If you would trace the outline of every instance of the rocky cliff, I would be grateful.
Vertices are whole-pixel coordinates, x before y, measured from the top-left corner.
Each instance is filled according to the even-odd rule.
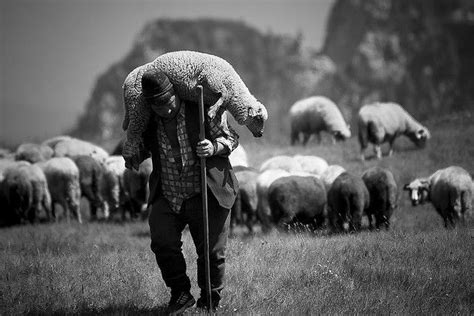
[[[434,114],[448,113],[459,109],[474,108],[474,40],[474,5],[473,1],[441,0],[336,0],[328,20],[327,34],[322,52],[334,63],[336,70],[331,77],[332,85],[323,87],[317,87],[316,92],[328,95],[337,101],[341,106],[350,108],[352,113],[365,103],[379,100],[396,101],[422,119]]]

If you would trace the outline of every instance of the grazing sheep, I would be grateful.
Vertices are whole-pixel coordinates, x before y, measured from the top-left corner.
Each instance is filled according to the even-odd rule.
[[[295,145],[300,139],[300,134],[303,133],[303,145],[306,145],[311,135],[315,134],[318,139],[318,143],[322,142],[320,132],[325,131],[333,135],[333,141],[345,140],[351,137],[351,133],[348,125],[345,121],[337,105],[328,98],[321,96],[314,96],[297,101],[297,102],[292,105],[289,111],[289,114],[291,122],[291,145]]]
[[[370,230],[373,228],[373,220],[375,217],[375,225],[378,230],[383,225],[389,230],[391,216],[397,207],[398,191],[397,184],[393,175],[392,172],[387,169],[379,167],[371,167],[362,174],[362,178],[369,192],[370,198],[370,203],[366,213],[368,217]]]
[[[322,172],[321,179],[325,185],[326,191],[330,191],[329,190],[333,183],[336,178],[341,174],[346,171],[346,169],[339,165],[329,165],[323,173]]]
[[[30,165],[30,163],[25,161],[15,161],[13,156],[8,156],[8,158],[0,158],[0,207],[0,222],[0,226],[10,225],[18,221],[18,217],[11,210],[8,204],[8,190],[4,189],[4,185],[5,171],[10,167],[16,165]]]
[[[248,161],[247,154],[244,148],[243,148],[241,144],[240,144],[229,154],[229,159],[231,166],[235,167],[236,166],[241,166],[248,167]]]
[[[122,204],[125,202],[125,196],[123,178],[125,170],[125,162],[122,156],[116,155],[112,155],[107,158],[104,164],[104,177],[101,190],[104,201],[104,214],[111,215],[115,214],[120,207],[122,207],[122,219],[125,219],[125,209]]]
[[[313,174],[318,175],[322,175],[324,171],[328,168],[328,163],[322,158],[315,156],[294,155],[294,159],[301,165],[303,171]]]
[[[5,204],[1,206],[3,209],[1,222],[7,225],[18,224],[27,220],[32,223],[39,219],[39,215],[42,208],[46,216],[47,220],[51,220],[51,199],[46,178],[44,173],[40,168],[25,161],[21,161],[10,165],[5,168],[2,173],[2,178],[0,186],[2,190],[2,194]]]
[[[300,223],[306,225],[311,225],[316,228],[320,227],[324,224],[325,214],[325,209],[327,200],[325,187],[322,181],[312,176],[301,176],[292,175],[275,180],[268,189],[268,198],[271,211],[271,217],[273,222],[279,226],[295,223]]]
[[[57,142],[53,149],[55,157],[73,157],[83,155],[87,155],[92,157],[98,161],[102,163],[109,155],[104,149],[99,146],[89,142],[74,138],[67,139]]]
[[[282,155],[280,156],[275,156],[271,158],[268,159],[262,163],[260,168],[259,171],[262,172],[267,170],[276,169],[281,169],[285,170],[290,173],[303,171],[303,170],[300,163],[294,158],[289,156]]]
[[[269,169],[260,173],[257,178],[257,182],[256,187],[258,200],[257,207],[257,216],[262,224],[262,229],[267,230],[270,226],[271,212],[268,200],[268,189],[273,182],[278,179],[284,177],[291,175],[288,171],[281,169]]]
[[[239,184],[239,190],[234,205],[231,210],[231,227],[245,224],[250,232],[254,231],[252,226],[256,223],[258,198],[257,195],[257,182],[258,172],[251,168],[242,169],[234,172]]]
[[[123,178],[124,190],[127,201],[128,207],[130,210],[130,218],[132,219],[137,218],[140,213],[146,210],[149,194],[149,187],[148,183],[149,177],[152,171],[152,162],[151,158],[148,158],[140,164],[138,171],[127,169],[124,170]]]
[[[123,152],[127,167],[132,167],[137,170],[139,164],[143,158],[140,154],[144,147],[142,136],[148,125],[151,114],[151,108],[147,106],[142,95],[141,78],[144,72],[149,69],[154,69],[164,72],[169,78],[178,96],[182,99],[196,102],[199,96],[197,85],[203,85],[204,103],[210,106],[207,111],[208,115],[211,119],[215,117],[218,110],[228,110],[240,125],[246,125],[255,137],[259,137],[263,135],[264,124],[268,117],[267,110],[250,92],[240,77],[229,63],[223,59],[213,55],[190,51],[176,51],[161,55],[151,62],[134,69],[126,78],[123,86],[124,92],[125,115],[122,128],[127,131]]]
[[[468,172],[462,168],[457,166],[451,166],[444,169],[440,169],[427,178],[418,178],[409,183],[404,186],[404,190],[409,191],[413,207],[414,206],[430,201],[435,208],[438,214],[443,218],[445,227],[450,226],[455,227],[455,220],[460,219],[465,220],[465,214],[469,214],[472,208],[473,188],[472,178]]]
[[[358,113],[358,133],[361,150],[361,159],[365,160],[364,152],[367,147],[369,142],[374,144],[374,150],[378,159],[382,159],[381,144],[385,142],[389,143],[390,149],[388,154],[390,157],[393,153],[393,144],[396,138],[401,135],[405,135],[417,146],[421,148],[425,146],[428,140],[431,136],[429,130],[418,122],[405,110],[399,104],[393,103],[375,103],[362,106]]]
[[[71,157],[79,169],[81,194],[89,201],[90,211],[90,220],[97,220],[97,210],[102,208],[103,204],[103,199],[101,191],[102,183],[104,180],[104,166],[91,156],[83,155]],[[104,213],[106,219],[109,215]]]
[[[14,159],[14,153],[13,153],[8,149],[4,148],[0,148],[0,159]]]
[[[360,230],[362,217],[369,205],[370,201],[369,193],[362,179],[348,172],[342,172],[334,181],[328,192],[328,219],[333,232],[343,231],[346,224],[348,224],[350,230],[355,231]]]
[[[82,217],[80,211],[81,188],[80,187],[80,172],[73,160],[67,157],[54,157],[49,160],[36,163],[43,171],[46,176],[52,200],[52,207],[53,215],[55,215],[55,202],[61,205],[67,217],[68,222],[70,219],[70,212],[73,212],[79,223],[82,223]]]
[[[41,143],[41,145],[45,145],[50,147],[50,148],[54,149],[54,148],[58,142],[65,140],[68,140],[73,139],[69,136],[65,135],[61,135],[57,136],[47,139]]]
[[[33,163],[50,159],[54,153],[52,149],[48,146],[39,144],[28,143],[24,143],[19,146],[16,150],[15,155],[15,160],[23,160],[28,162]]]

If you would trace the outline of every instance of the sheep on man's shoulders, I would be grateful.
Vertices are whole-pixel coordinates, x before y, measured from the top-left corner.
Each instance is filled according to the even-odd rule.
[[[240,77],[231,65],[223,59],[213,55],[191,51],[176,51],[161,55],[151,62],[134,69],[126,78],[123,86],[124,92],[125,115],[122,128],[127,131],[127,137],[124,145],[123,152],[127,168],[138,169],[140,162],[147,158],[142,155],[144,147],[143,135],[148,125],[152,111],[146,103],[142,94],[141,79],[144,72],[153,68],[166,74],[173,85],[176,93],[181,99],[196,102],[199,96],[197,85],[203,85],[204,104],[208,105],[207,114],[212,120],[221,108],[229,111],[240,125],[245,125],[256,138],[263,135],[264,124],[268,117],[267,110],[250,92]]]

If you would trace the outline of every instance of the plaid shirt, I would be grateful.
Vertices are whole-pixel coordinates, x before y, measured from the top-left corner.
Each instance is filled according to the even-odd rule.
[[[157,119],[157,129],[159,145],[159,150],[161,166],[161,173],[162,189],[164,197],[169,201],[171,207],[175,212],[179,213],[183,201],[201,192],[200,166],[198,157],[193,152],[186,129],[185,122],[185,105],[183,101],[177,116],[177,135],[179,146],[180,157],[175,157],[171,143],[167,136],[166,131],[161,119]],[[218,111],[214,120],[207,120],[207,126],[210,139],[216,147],[217,142],[222,144],[226,150],[224,155],[229,155],[238,145],[238,136],[232,128],[227,123],[226,111]]]

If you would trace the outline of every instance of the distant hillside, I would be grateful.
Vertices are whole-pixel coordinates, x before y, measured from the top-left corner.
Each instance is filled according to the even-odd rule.
[[[187,49],[215,54],[229,61],[240,75],[251,91],[268,108],[270,117],[264,139],[270,141],[287,140],[289,127],[287,115],[289,107],[297,100],[315,94],[325,95],[333,99],[341,108],[345,118],[351,122],[360,106],[365,103],[378,100],[399,102],[419,119],[426,119],[431,116],[474,107],[474,2],[462,0],[336,0],[328,21],[326,38],[322,52],[307,51],[302,48],[300,39],[272,34],[264,34],[242,23],[219,20],[156,20],[148,23],[137,37],[129,53],[99,76],[83,115],[71,134],[104,144],[113,144],[122,137],[121,123],[123,115],[122,84],[125,77],[134,68],[149,61],[166,52]],[[239,128],[242,142],[250,141],[254,137],[244,128]]]

